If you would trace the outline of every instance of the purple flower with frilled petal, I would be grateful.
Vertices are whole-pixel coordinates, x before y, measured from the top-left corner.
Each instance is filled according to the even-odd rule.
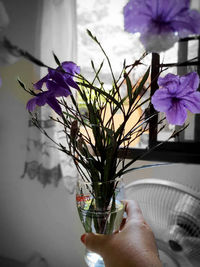
[[[167,74],[164,78],[159,77],[158,82],[160,89],[156,90],[156,91],[152,97],[151,101],[154,107],[158,111],[165,112],[167,121],[171,124],[178,125],[183,125],[187,117],[187,110],[193,113],[200,113],[200,92],[196,91],[199,85],[199,75],[195,72],[191,72],[184,76],[180,76],[172,74]]]
[[[62,111],[60,106],[56,97],[67,96],[71,95],[71,92],[70,87],[72,87],[76,89],[80,89],[79,88],[77,84],[73,79],[73,77],[76,73],[80,73],[80,67],[78,67],[75,63],[71,62],[64,62],[61,64],[63,68],[59,67],[56,69],[48,69],[48,74],[36,83],[34,84],[34,88],[41,91],[41,92],[37,94],[34,98],[30,99],[27,104],[27,109],[32,112],[35,109],[36,105],[41,106],[48,104],[53,109],[60,115],[62,114]],[[48,90],[46,91],[42,91],[42,88],[44,83],[45,83]]]
[[[134,33],[138,32],[141,34],[140,39],[146,49],[151,52],[159,52],[164,51],[172,47],[175,42],[180,38],[188,36],[190,34],[200,34],[200,13],[195,10],[189,10],[190,0],[130,0],[124,8],[124,18],[125,30],[129,32]]]

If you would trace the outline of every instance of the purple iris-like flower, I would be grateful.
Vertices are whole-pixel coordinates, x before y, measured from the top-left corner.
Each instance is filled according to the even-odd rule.
[[[140,39],[146,49],[151,52],[159,52],[164,51],[172,47],[175,42],[180,38],[188,36],[190,34],[200,34],[200,13],[195,10],[189,10],[190,0],[130,0],[124,8],[124,18],[125,30],[129,32],[134,33],[138,32],[141,34]]]
[[[158,111],[165,112],[167,121],[171,124],[179,125],[183,125],[187,117],[187,110],[193,113],[200,113],[200,92],[196,91],[199,85],[199,75],[195,72],[191,72],[184,76],[180,76],[172,74],[168,74],[164,77],[158,79],[158,84],[160,88],[156,91],[152,97],[151,101],[154,107]]]
[[[35,97],[29,100],[27,104],[27,109],[32,112],[35,109],[36,105],[41,106],[48,104],[53,109],[60,115],[62,114],[62,111],[60,106],[56,97],[60,97],[62,96],[66,97],[70,95],[71,95],[71,91],[70,87],[72,87],[76,89],[80,89],[79,88],[77,84],[73,79],[73,77],[76,73],[80,73],[80,67],[78,67],[75,63],[71,62],[63,62],[61,67],[56,68],[58,69],[48,69],[48,74],[36,83],[34,84],[34,88],[38,90],[41,90],[42,92],[38,93]],[[42,86],[45,83],[48,90],[47,91],[42,91]]]

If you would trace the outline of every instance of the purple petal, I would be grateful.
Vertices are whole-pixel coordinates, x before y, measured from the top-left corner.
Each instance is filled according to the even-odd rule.
[[[125,30],[132,33],[140,32],[141,33],[146,32],[148,26],[151,20],[151,10],[149,9],[148,2],[146,5],[144,0],[135,0],[137,1],[130,0],[124,8],[124,22]]]
[[[27,102],[26,109],[30,111],[31,112],[33,112],[36,106],[36,97],[35,97],[31,99]]]
[[[163,88],[167,88],[170,95],[172,96],[177,95],[177,90],[179,87],[180,82],[179,81],[179,77],[180,76],[176,75],[170,73],[168,74],[164,77],[159,77],[158,80],[158,85]]]
[[[48,75],[47,75],[34,84],[33,85],[36,90],[41,90],[41,89],[43,85],[43,83],[45,83],[48,79]]]
[[[173,18],[171,22],[171,25],[174,31],[178,32],[179,36],[180,37],[182,38],[187,36],[190,34],[200,34],[200,14],[198,11],[194,10],[188,10],[184,12],[176,17]]]
[[[75,81],[74,81],[70,76],[67,80],[68,85],[78,90],[79,90],[79,87]]]
[[[71,61],[67,61],[62,63],[62,67],[66,72],[71,74],[74,75],[75,73],[79,74],[80,72],[80,67],[75,64],[75,63]]]
[[[166,21],[170,21],[174,19],[174,17],[175,17],[182,14],[189,9],[190,1],[191,0],[180,0],[182,1],[176,0],[171,0],[165,1],[167,0],[163,0],[161,1],[163,2],[158,4],[163,7],[163,13],[165,13],[166,17],[165,16]]]
[[[191,92],[196,91],[199,85],[199,77],[197,73],[196,72],[192,72],[180,77],[178,75],[170,74],[171,73],[168,74],[164,77],[159,77],[158,80],[158,84],[163,88],[167,88],[172,97],[182,98],[183,97],[188,94],[193,93]]]
[[[54,110],[57,114],[62,115],[62,111],[60,106],[57,100],[53,97],[48,97],[47,100],[48,105]]]
[[[167,87],[167,89],[169,85],[171,88],[171,83],[173,86],[177,86],[179,83],[179,76],[169,73],[164,77],[159,77],[158,80],[158,85],[162,87]]]
[[[190,91],[196,91],[199,85],[199,77],[197,73],[196,72],[193,72],[189,73],[181,77],[180,78],[180,84],[183,89],[189,87],[190,89]]]
[[[48,81],[51,80],[57,83],[59,86],[64,87],[66,86],[65,78],[66,74],[60,71],[56,70],[54,70],[50,69],[49,72],[49,77]]]
[[[39,106],[44,106],[46,104],[48,95],[50,94],[48,93],[50,92],[47,91],[37,94],[36,98],[35,96],[36,100],[36,104]]]
[[[46,104],[48,96],[49,96],[49,92],[43,92],[38,94],[36,94],[38,95],[28,101],[26,107],[28,110],[32,112],[35,109],[36,105],[40,106],[44,106]]]
[[[54,72],[58,72],[56,70],[52,68],[48,68],[49,77],[51,77],[56,73]]]
[[[0,88],[2,85],[2,80],[0,76]]]
[[[185,107],[187,109],[191,112],[194,113],[200,113],[200,92],[191,92],[193,93],[189,94],[182,99],[181,102]]]
[[[65,73],[58,67],[55,71],[55,69],[49,69],[49,80],[52,80],[58,83],[59,84],[61,85],[59,86],[63,86],[65,85],[65,81],[66,77],[67,77],[69,76]]]
[[[192,23],[194,30],[193,28],[193,33],[198,34],[200,34],[200,14],[199,12],[195,10],[191,10],[190,13],[190,15],[189,15],[191,19],[191,25]]]
[[[156,110],[158,111],[165,112],[170,109],[172,105],[171,96],[170,97],[169,93],[167,89],[158,89],[160,90],[156,90],[156,91],[152,97],[151,100],[151,102]]]
[[[65,87],[62,87],[58,84],[53,81],[47,81],[46,85],[49,90],[51,91],[51,95],[57,97],[65,96],[66,97],[70,95],[71,93],[71,91],[68,85],[65,82]]]
[[[168,122],[169,123],[175,125],[183,125],[187,118],[187,112],[184,106],[180,102],[176,102],[166,113],[166,118]]]

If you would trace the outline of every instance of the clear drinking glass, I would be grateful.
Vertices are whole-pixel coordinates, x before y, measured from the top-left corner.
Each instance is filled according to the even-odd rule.
[[[93,182],[78,180],[76,190],[76,199],[77,207],[80,219],[86,232],[88,233],[90,232],[102,234],[111,234],[119,229],[123,217],[124,211],[124,205],[122,201],[124,198],[124,184],[122,178],[118,178],[110,181],[102,182]],[[90,251],[86,250],[85,257],[86,263],[91,267],[99,267],[105,266],[103,260],[100,255]]]

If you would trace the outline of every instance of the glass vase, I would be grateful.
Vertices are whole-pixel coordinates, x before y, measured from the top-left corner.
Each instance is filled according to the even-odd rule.
[[[117,179],[104,182],[93,182],[78,180],[76,190],[76,202],[79,215],[81,221],[84,228],[87,233],[91,232],[101,234],[111,234],[114,232],[119,230],[121,222],[123,217],[124,211],[124,204],[121,202],[124,198],[124,184],[122,178]],[[103,260],[101,256],[93,252],[86,249],[85,260],[88,266],[93,267],[100,267],[105,266]]]

